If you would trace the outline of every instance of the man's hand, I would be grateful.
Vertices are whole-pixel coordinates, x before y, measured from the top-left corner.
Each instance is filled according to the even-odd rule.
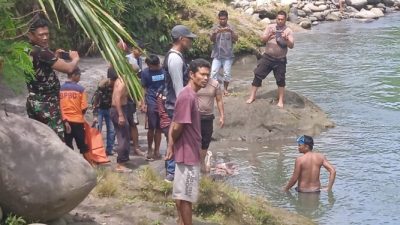
[[[124,115],[119,115],[118,120],[118,125],[121,126],[125,125],[126,121]]]
[[[65,125],[66,133],[69,134],[71,133],[71,127],[68,121],[67,121],[63,124]]]
[[[173,152],[174,152],[173,146],[168,146],[166,156],[165,155],[165,160],[171,160],[173,156]]]
[[[140,111],[144,113],[148,112],[147,111],[147,107],[148,108],[146,104],[142,104],[140,107]]]
[[[79,55],[77,51],[69,51],[69,55],[72,61],[73,60],[79,60],[80,59]]]
[[[223,128],[224,124],[224,117],[220,117],[219,122],[220,128]]]

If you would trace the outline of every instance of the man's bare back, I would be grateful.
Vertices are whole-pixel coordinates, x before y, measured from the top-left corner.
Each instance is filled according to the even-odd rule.
[[[305,136],[310,139],[312,144],[304,144],[304,137],[303,142],[299,142],[299,152],[305,154],[297,158],[295,162],[295,168],[292,176],[285,188],[286,192],[297,183],[297,191],[302,192],[318,192],[321,190],[320,175],[320,170],[323,166],[330,174],[327,189],[329,191],[331,190],[335,179],[336,173],[335,169],[329,162],[323,154],[319,153],[312,152],[313,141],[311,137]]]

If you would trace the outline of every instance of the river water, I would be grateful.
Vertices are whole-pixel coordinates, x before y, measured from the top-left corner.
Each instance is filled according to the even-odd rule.
[[[264,146],[259,144],[247,144],[242,142],[230,143],[228,150],[221,150],[228,145],[219,142],[212,144],[218,158],[233,161],[240,166],[240,174],[227,179],[230,183],[252,194],[265,196],[271,204],[307,216],[319,224],[400,224],[400,190],[397,186],[400,179],[400,29],[400,14],[396,13],[370,23],[361,23],[354,20],[350,20],[334,23],[325,23],[315,27],[309,32],[295,34],[296,46],[288,55],[287,87],[304,95],[315,102],[327,113],[337,126],[315,137],[316,150],[324,154],[337,169],[337,176],[332,195],[322,191],[321,195],[299,194],[293,191],[289,194],[285,194],[280,191],[292,174],[295,158],[299,155],[294,137],[287,140],[286,144],[272,144]],[[247,82],[251,80],[251,71],[255,65],[249,63],[240,72]],[[321,180],[326,184],[328,174],[323,170]],[[237,71],[233,78],[238,79]],[[243,76],[244,71],[250,76]]]

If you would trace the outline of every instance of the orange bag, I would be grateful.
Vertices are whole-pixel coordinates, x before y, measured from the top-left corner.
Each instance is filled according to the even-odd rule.
[[[85,122],[84,126],[85,130],[85,141],[88,146],[89,152],[88,156],[88,160],[89,160],[97,164],[107,163],[110,162],[106,154],[105,147],[104,149],[103,139],[102,135],[100,131],[94,127],[90,126],[90,124],[86,122]]]

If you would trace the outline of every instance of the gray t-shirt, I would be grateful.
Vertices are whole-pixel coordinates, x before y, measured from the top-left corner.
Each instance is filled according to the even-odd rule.
[[[233,51],[233,42],[234,44],[233,38],[231,32],[224,32],[222,33],[218,33],[216,34],[216,38],[214,43],[212,52],[211,54],[211,58],[224,59],[234,58]],[[214,25],[212,29],[212,33],[216,32],[217,29],[222,27],[219,25]],[[234,27],[233,27],[228,24],[227,27],[228,27],[234,31],[235,31]]]

